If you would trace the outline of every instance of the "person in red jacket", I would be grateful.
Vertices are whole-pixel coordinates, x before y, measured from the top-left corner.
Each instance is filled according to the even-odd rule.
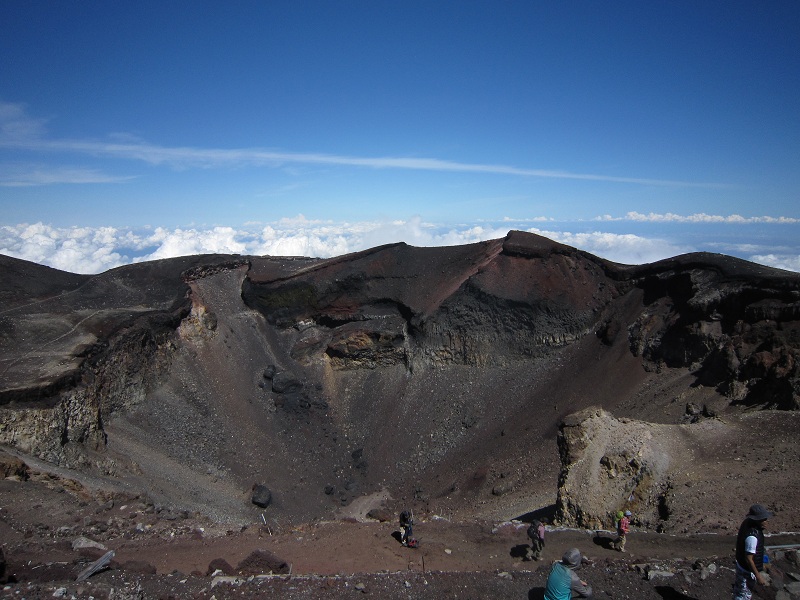
[[[626,510],[619,519],[617,525],[617,536],[618,536],[613,545],[615,549],[621,552],[625,552],[626,537],[630,527],[630,518],[632,514],[630,510]]]

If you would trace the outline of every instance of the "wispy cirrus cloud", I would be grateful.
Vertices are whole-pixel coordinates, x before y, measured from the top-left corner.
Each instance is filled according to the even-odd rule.
[[[609,215],[604,215],[596,218],[597,221],[628,221],[662,223],[721,223],[740,224],[761,223],[778,224],[782,223],[789,224],[800,223],[800,219],[792,217],[780,216],[776,217],[768,216],[745,217],[737,214],[729,215],[711,215],[703,213],[699,213],[688,215],[682,215],[671,213],[641,213],[635,212],[629,212],[623,217],[613,217]]]
[[[0,101],[0,140],[5,140],[9,141],[18,140],[22,141],[39,138],[44,135],[46,131],[45,127],[47,120],[41,118],[37,119],[28,115],[24,104],[6,102]]]
[[[30,118],[20,104],[0,103],[0,148],[43,153],[64,153],[142,162],[152,165],[162,165],[180,169],[195,168],[207,169],[249,166],[275,168],[295,164],[448,172],[478,173],[554,179],[592,181],[653,186],[701,187],[728,187],[724,184],[587,173],[529,168],[498,164],[467,163],[436,158],[414,157],[363,157],[323,153],[278,151],[260,148],[201,148],[185,146],[165,146],[139,141],[122,141],[117,134],[113,140],[52,139],[45,136],[44,121]]]
[[[545,178],[593,181],[658,186],[699,187],[725,187],[725,184],[577,173],[567,171],[535,169],[496,164],[465,163],[434,158],[394,157],[363,157],[318,153],[284,152],[253,148],[231,149],[206,149],[190,147],[168,147],[145,143],[127,144],[98,141],[64,140],[16,140],[0,140],[0,147],[10,147],[29,151],[78,153],[94,156],[140,161],[153,165],[165,165],[177,168],[200,168],[204,169],[243,166],[279,167],[290,164],[302,164],[390,169],[493,174]]]
[[[58,184],[86,184],[109,183],[120,183],[132,180],[133,176],[115,176],[104,173],[96,169],[76,167],[51,167],[47,165],[27,164],[0,164],[0,187],[25,187]]]

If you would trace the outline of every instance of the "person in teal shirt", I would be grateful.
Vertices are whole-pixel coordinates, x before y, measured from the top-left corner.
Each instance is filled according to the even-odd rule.
[[[571,548],[565,552],[560,562],[554,562],[547,580],[544,600],[570,600],[574,598],[592,598],[592,588],[584,581],[580,580],[575,571],[580,566],[582,559],[580,551],[576,548]]]

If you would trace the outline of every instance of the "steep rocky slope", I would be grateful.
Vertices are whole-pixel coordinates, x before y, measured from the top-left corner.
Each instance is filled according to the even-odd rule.
[[[361,515],[374,505],[409,506],[424,514],[463,518],[507,518],[540,511],[586,527],[602,522],[631,496],[603,492],[603,503],[590,503],[577,489],[603,490],[610,472],[637,474],[633,454],[669,450],[669,466],[648,466],[654,485],[639,489],[642,524],[669,529],[706,524],[689,511],[716,512],[698,501],[724,483],[727,462],[747,455],[733,453],[735,437],[780,435],[782,469],[797,465],[796,427],[800,392],[800,276],[717,255],[689,255],[638,267],[617,265],[535,235],[512,231],[505,239],[451,248],[414,248],[400,243],[332,259],[199,256],[132,265],[95,276],[71,275],[0,256],[0,444],[18,455],[70,469],[90,487],[115,486],[168,509],[196,511],[226,522],[299,523],[336,514]],[[743,472],[730,500],[735,516],[752,500],[779,503],[796,496],[796,478],[768,470],[769,464]],[[580,430],[594,462],[582,472],[575,443],[557,443],[586,419],[566,417],[595,405],[609,412],[604,425],[632,443],[608,449],[608,438]],[[700,456],[709,464],[721,461],[717,477],[692,476],[690,495],[676,473]],[[261,507],[251,502],[254,485],[268,492]],[[640,447],[639,431],[657,431],[652,444]]]

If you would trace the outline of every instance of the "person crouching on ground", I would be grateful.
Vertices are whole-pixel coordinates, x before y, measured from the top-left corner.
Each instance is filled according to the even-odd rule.
[[[613,547],[620,552],[625,552],[626,537],[630,527],[630,518],[632,514],[628,509],[623,513],[621,510],[618,514],[617,533],[617,538],[614,542]]]
[[[409,546],[409,542],[413,541],[412,534],[413,536],[413,519],[409,511],[402,511],[399,516],[401,539],[401,544],[404,546]]]
[[[737,536],[735,560],[736,568],[736,574],[733,592],[733,600],[749,600],[753,597],[751,585],[755,582],[764,587],[767,583],[762,572],[764,568],[764,530],[768,520],[773,514],[760,504],[753,504],[740,527]]]
[[[544,600],[570,600],[574,598],[592,598],[592,589],[587,582],[581,580],[574,571],[580,567],[582,559],[580,551],[576,548],[571,548],[565,552],[560,562],[554,562],[548,577],[544,596]]]

